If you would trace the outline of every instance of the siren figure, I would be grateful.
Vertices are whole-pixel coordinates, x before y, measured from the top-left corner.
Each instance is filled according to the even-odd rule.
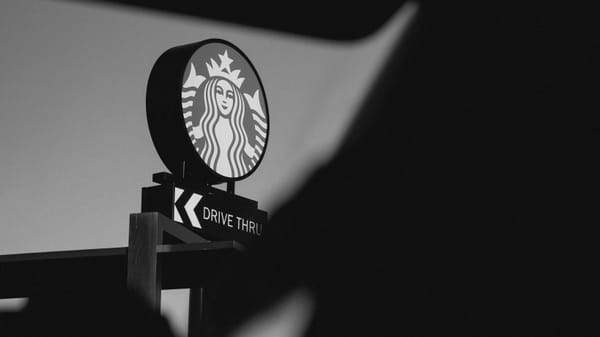
[[[233,60],[225,52],[219,55],[221,60],[220,65],[211,58],[211,62],[207,64],[208,78],[197,74],[193,63],[190,63],[190,69],[188,77],[183,86],[182,98],[193,96],[195,102],[199,101],[205,106],[197,125],[193,125],[192,120],[186,123],[197,150],[204,162],[212,169],[223,176],[231,178],[241,177],[251,170],[264,147],[263,138],[267,135],[258,126],[265,126],[263,119],[264,114],[260,105],[257,91],[253,97],[240,91],[244,78],[239,77],[239,70],[230,70],[230,64]],[[250,109],[259,114],[252,119],[259,125],[255,126],[261,137],[256,136],[258,142],[254,147],[249,143],[248,135],[244,126],[244,120],[246,112],[246,102]],[[182,102],[183,108],[190,108],[196,104],[192,101]],[[204,90],[192,90],[195,88],[199,89],[202,85]],[[192,116],[184,114],[187,118]],[[191,91],[185,91],[188,87]]]
[[[205,105],[205,110],[198,125],[193,128],[194,136],[198,139],[205,138],[205,145],[200,153],[201,157],[210,167],[223,176],[236,177],[244,175],[247,171],[247,164],[243,154],[250,158],[254,157],[254,148],[249,145],[247,135],[242,123],[245,113],[245,105],[241,94],[235,85],[231,85],[227,79],[214,77],[206,81],[203,93]]]

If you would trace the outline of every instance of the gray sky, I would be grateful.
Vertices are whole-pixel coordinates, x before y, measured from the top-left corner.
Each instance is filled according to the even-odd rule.
[[[236,184],[236,193],[259,201],[259,207],[271,212],[293,192],[312,168],[331,154],[389,50],[392,41],[399,35],[413,11],[401,11],[379,32],[370,38],[356,43],[334,43],[228,24],[169,15],[123,7],[57,1],[3,0],[0,6],[0,219],[0,254],[126,246],[129,214],[140,212],[141,188],[152,185],[151,174],[166,170],[155,151],[148,132],[145,111],[145,87],[152,65],[161,53],[171,47],[212,38],[222,38],[240,47],[251,60],[261,76],[268,100],[271,121],[269,144],[262,164],[252,176]],[[165,297],[163,307],[171,315],[176,328],[183,331],[187,293],[175,292]]]

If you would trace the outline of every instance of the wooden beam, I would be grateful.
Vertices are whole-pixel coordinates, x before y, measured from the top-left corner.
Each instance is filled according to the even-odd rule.
[[[162,277],[161,270],[161,264],[158,258],[157,251],[157,247],[162,241],[163,232],[159,223],[159,213],[141,213],[130,215],[128,254],[127,283],[128,288],[135,292],[147,301],[149,305],[160,311],[161,297],[161,281]]]

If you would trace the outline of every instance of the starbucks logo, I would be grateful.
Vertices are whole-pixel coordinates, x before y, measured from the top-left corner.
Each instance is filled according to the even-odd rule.
[[[208,167],[222,177],[235,179],[246,176],[257,166],[263,156],[268,137],[269,123],[266,102],[261,83],[254,69],[246,57],[233,46],[222,42],[212,42],[202,46],[192,55],[185,70],[181,92],[181,107],[186,128],[197,153]]]
[[[238,181],[247,178],[256,170],[265,155],[269,136],[269,112],[264,88],[255,68],[241,50],[225,40],[211,39],[171,48],[162,53],[154,64],[148,80],[146,95],[146,107],[149,130],[159,156],[171,173],[181,181],[199,186]]]

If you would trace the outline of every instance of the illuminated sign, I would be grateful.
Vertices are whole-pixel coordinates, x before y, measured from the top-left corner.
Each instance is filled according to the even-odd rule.
[[[234,183],[251,175],[260,164],[265,153],[269,135],[269,114],[263,85],[255,69],[243,52],[227,41],[213,39],[172,48],[164,52],[155,63],[148,81],[146,101],[147,116],[151,137],[159,155],[171,173],[156,173],[152,179],[159,185],[142,188],[142,212],[159,212],[195,231],[208,240],[235,240],[248,245],[262,237],[268,214],[259,208],[257,202],[234,194]],[[209,185],[227,182],[227,191],[222,191]]]
[[[252,174],[259,165],[265,153],[269,132],[269,118],[267,102],[263,86],[254,66],[240,49],[226,41],[214,39],[168,49],[156,62],[149,78],[147,92],[147,116],[152,139],[162,160],[172,173],[185,179],[203,182],[210,184],[241,180]]]

